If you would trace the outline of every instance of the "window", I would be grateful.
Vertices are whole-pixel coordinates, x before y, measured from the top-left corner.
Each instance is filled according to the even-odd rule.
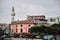
[[[17,28],[17,25],[16,26]]]
[[[17,28],[16,31],[17,33]]]
[[[20,31],[21,29],[21,33],[23,31],[21,27]]]
[[[14,29],[12,29],[12,33],[14,33]]]
[[[28,26],[30,27],[32,25],[29,24]]]
[[[21,27],[23,26],[22,24]]]
[[[50,19],[51,22],[55,22],[57,20],[55,19]]]

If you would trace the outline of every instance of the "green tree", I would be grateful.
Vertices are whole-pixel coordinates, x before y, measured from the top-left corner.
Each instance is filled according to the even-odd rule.
[[[52,28],[48,27],[49,26],[42,25],[40,28],[40,32],[46,34],[51,34],[52,32]]]
[[[41,26],[35,26],[30,28],[30,33],[36,32],[37,33],[48,33],[51,29],[52,28],[47,28],[47,26],[43,25]]]
[[[57,32],[60,36],[60,22],[57,27]]]
[[[41,26],[40,27],[40,32],[43,33],[44,33],[46,28],[48,27],[44,25],[43,25]]]
[[[29,32],[31,33],[35,32],[37,32],[35,33],[40,32],[40,27],[38,26],[34,26],[30,28]]]
[[[44,31],[46,32],[43,33],[48,34],[52,34],[52,28],[48,27],[46,27]]]
[[[0,27],[0,37],[2,34],[2,29]]]
[[[52,33],[54,38],[56,39],[56,37],[59,32],[58,33],[59,27],[60,25],[58,24],[54,24],[52,25],[51,26],[51,27],[53,31]]]
[[[58,24],[54,24],[52,25],[51,26],[52,30],[53,30],[52,34],[56,35],[57,33],[58,28],[59,30],[59,25]]]

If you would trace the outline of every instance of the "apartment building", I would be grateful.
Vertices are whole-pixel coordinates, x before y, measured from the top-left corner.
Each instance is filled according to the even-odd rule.
[[[27,20],[31,20],[35,22],[33,23],[37,23],[35,24],[40,26],[43,25],[47,25],[47,20],[44,15],[40,15],[32,16],[27,15]]]
[[[60,23],[60,17],[50,17],[52,18],[47,18],[47,21],[49,24],[50,25],[57,23],[57,24]]]

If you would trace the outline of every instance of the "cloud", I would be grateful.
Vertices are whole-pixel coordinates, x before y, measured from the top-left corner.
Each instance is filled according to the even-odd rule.
[[[55,16],[53,17],[58,16],[60,16],[60,1],[58,0],[7,0],[3,1],[5,0],[0,0],[0,18],[1,18],[0,22],[4,22],[9,23],[11,22],[11,14],[12,10],[11,12],[12,5],[14,5],[16,16],[15,15],[15,20],[21,19],[19,20],[26,19],[26,15],[45,15],[46,17],[50,17]]]
[[[34,5],[34,4],[27,4],[27,3],[22,3],[20,4],[18,3],[16,4],[17,6],[15,7],[16,16],[18,20],[18,18],[25,19],[26,17],[23,17],[27,15],[41,15],[46,13],[44,8],[39,5]],[[18,6],[17,4],[19,4]]]

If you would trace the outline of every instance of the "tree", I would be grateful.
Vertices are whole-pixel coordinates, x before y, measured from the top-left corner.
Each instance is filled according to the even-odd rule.
[[[60,24],[53,24],[52,26],[51,24],[52,31],[53,29],[53,34],[56,34],[54,35],[58,34],[58,33],[60,29]]]
[[[2,29],[0,27],[0,37],[2,34]]]
[[[44,33],[48,34],[52,34],[52,28],[48,27],[46,27],[44,31],[46,31]]]
[[[40,27],[40,32],[43,33],[44,33],[46,28],[48,27],[44,25],[43,25],[41,26]]]
[[[43,25],[41,26],[35,26],[30,28],[30,33],[40,33],[38,34],[45,33],[51,33],[51,28],[46,27],[48,26]]]
[[[52,25],[51,26],[51,27],[53,31],[52,33],[54,38],[56,39],[56,37],[59,33],[60,28],[60,24],[54,24]]]
[[[31,27],[29,32],[32,33],[36,32],[35,33],[41,32],[40,31],[40,27],[38,26],[35,26]]]
[[[60,22],[57,27],[57,32],[60,36]]]

